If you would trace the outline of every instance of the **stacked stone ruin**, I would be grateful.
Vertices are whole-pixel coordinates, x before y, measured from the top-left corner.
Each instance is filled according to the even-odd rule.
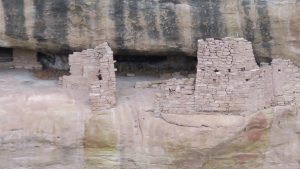
[[[293,102],[299,102],[300,88],[300,69],[289,60],[279,59],[275,59],[272,63],[272,68],[273,90],[273,94],[274,102],[278,105],[284,105],[289,104]]]
[[[156,96],[159,97],[159,98],[157,103],[156,112],[162,112],[167,113],[171,112],[175,114],[178,114],[183,112],[186,114],[190,114],[194,112],[195,108],[195,99],[194,95],[195,89],[195,79],[193,78],[188,78],[178,79],[175,78],[168,80],[164,83],[161,85],[162,93],[163,94]]]
[[[89,91],[90,101],[92,111],[96,111],[105,110],[114,107],[116,104],[116,98],[115,94],[116,90],[116,80],[115,73],[116,69],[114,67],[113,53],[111,49],[106,42],[93,49],[88,49],[81,52],[76,52],[69,56],[70,71],[71,75],[69,76],[64,76],[62,79],[62,84],[64,88],[76,89],[87,90]]]
[[[173,79],[162,84],[162,93],[157,97],[158,111],[164,113],[184,114],[215,113],[225,113],[236,114],[253,112],[273,106],[290,104],[299,99],[300,87],[300,72],[299,67],[295,66],[290,60],[274,59],[271,64],[261,64],[260,67],[256,64],[251,43],[242,38],[225,38],[221,39],[198,40],[198,57],[197,74],[196,79]]]
[[[218,113],[224,113],[237,114],[253,112],[273,106],[290,104],[299,99],[300,87],[300,69],[288,60],[278,59],[274,59],[271,64],[265,64],[257,65],[253,54],[252,44],[244,39],[236,38],[224,38],[222,39],[215,39],[199,40],[198,45],[198,61],[196,78],[171,79],[166,81],[152,84],[136,85],[139,86],[160,86],[161,94],[157,95],[157,101],[156,112],[166,113],[183,114]],[[64,76],[62,79],[62,85],[66,88],[90,90],[90,101],[93,112],[108,109],[114,107],[116,103],[116,81],[113,54],[107,43],[105,43],[93,49],[89,49],[82,52],[76,52],[69,58],[71,76]]]
[[[254,90],[258,90],[262,87],[259,81],[260,71],[258,65],[256,64],[251,43],[243,39],[225,38],[221,40],[209,39],[205,40],[199,40],[198,45],[198,59],[197,74],[195,94],[195,101],[196,111],[213,112],[239,112],[244,110],[244,108],[251,99],[251,93]]]
[[[37,53],[38,52],[29,50],[21,49],[17,49],[17,48],[13,50],[13,64],[15,68],[31,69],[35,69],[37,70],[42,69],[42,65],[38,62],[37,57]]]

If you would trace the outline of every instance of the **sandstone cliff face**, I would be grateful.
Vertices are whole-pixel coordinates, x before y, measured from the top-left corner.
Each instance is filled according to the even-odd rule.
[[[113,169],[216,169],[224,168],[237,169],[299,169],[300,165],[300,139],[300,122],[299,104],[272,107],[246,116],[218,114],[197,114],[191,115],[169,114],[156,115],[154,111],[157,89],[147,88],[133,88],[132,82],[125,79],[118,79],[118,104],[116,108],[92,113],[89,108],[87,91],[58,89],[54,81],[43,81],[33,78],[31,73],[21,70],[14,71],[1,71],[0,88],[0,122],[0,168],[17,169]]]
[[[244,37],[253,42],[257,58],[261,61],[265,61],[277,55],[282,55],[300,63],[300,50],[299,45],[300,41],[299,16],[300,5],[298,0],[228,0],[224,1],[218,0],[97,0],[54,0],[50,1],[40,0],[27,1],[23,0],[0,0],[0,46],[29,48],[54,53],[63,53],[72,50],[79,50],[95,46],[101,42],[107,41],[114,50],[120,53],[130,54],[161,55],[165,54],[172,55],[187,55],[196,56],[196,40],[200,38],[229,36],[234,37]]]
[[[299,157],[300,148],[299,143],[299,114],[298,105],[280,106],[275,107],[244,116],[218,114],[214,115],[210,114],[190,115],[166,114],[160,117],[153,115],[154,99],[153,89],[144,89],[142,92],[137,89],[128,89],[125,91],[121,92],[120,104],[113,110],[92,115],[92,118],[86,123],[85,130],[85,150],[87,155],[85,163],[89,168],[96,168],[102,165],[108,168],[132,168],[167,169],[218,169],[223,168],[242,169],[281,169],[285,168],[296,169],[300,168]]]

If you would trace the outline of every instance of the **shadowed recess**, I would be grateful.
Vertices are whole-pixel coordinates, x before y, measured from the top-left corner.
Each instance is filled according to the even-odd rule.
[[[170,56],[166,55],[160,55],[162,56],[154,55],[156,56],[149,55],[145,56],[131,55],[114,55],[114,59],[117,61],[115,65],[117,67],[118,73],[122,74],[125,73],[131,72],[132,73],[138,73],[153,74],[157,75],[162,74],[169,72],[182,72],[195,73],[196,71],[197,58],[195,57],[187,57],[179,55]]]
[[[0,62],[9,62],[13,61],[13,49],[11,48],[6,48],[0,47]]]

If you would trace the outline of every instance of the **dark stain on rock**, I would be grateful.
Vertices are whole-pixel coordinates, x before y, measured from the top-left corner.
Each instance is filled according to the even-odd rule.
[[[167,42],[175,42],[180,40],[180,33],[179,28],[177,24],[177,17],[175,9],[175,5],[180,2],[176,1],[178,0],[161,0],[159,1],[160,17],[160,24],[162,31],[162,33]]]
[[[149,38],[154,39],[159,39],[159,32],[156,26],[157,25],[156,16],[157,11],[155,11],[155,6],[156,8],[157,4],[154,0],[146,0],[144,1],[145,5],[144,10],[143,12],[145,21],[146,21],[147,31],[147,35],[148,33]]]
[[[93,5],[92,10],[94,11],[92,11],[95,15],[95,20],[94,18],[95,26],[95,27],[90,26],[96,34],[96,35],[99,34],[103,34],[103,32],[102,31],[104,26],[102,25],[101,24],[102,17],[101,10],[103,9],[99,8],[101,3],[100,4],[100,0],[96,0],[94,4]],[[94,37],[94,34],[91,34],[90,39],[90,48],[93,43],[94,42],[95,42],[96,37]],[[92,25],[92,23],[89,24]]]
[[[5,34],[10,37],[17,39],[26,40],[28,40],[28,37],[26,31],[25,23],[24,8],[24,0],[2,0],[3,4],[4,13],[5,17]]]
[[[35,19],[34,37],[39,41],[50,41],[55,44],[59,44],[64,48],[65,48],[67,44],[68,28],[68,4],[69,6],[68,0],[60,1],[62,0],[43,1],[45,0],[35,0],[34,3],[36,8]]]
[[[134,41],[134,43],[137,43],[137,39],[138,40],[140,35],[142,34],[143,28],[140,24],[139,17],[140,19],[139,12],[138,0],[128,0],[128,16],[132,31],[129,36],[132,36],[132,38]]]
[[[47,16],[47,21],[50,22],[49,25],[49,30],[48,28],[50,38],[53,42],[62,43],[67,43],[68,29],[68,4],[69,6],[68,0],[62,0],[64,1],[58,0],[52,0],[50,4],[49,2],[49,12]]]
[[[73,24],[72,26],[78,29],[79,29],[79,36],[85,37],[88,38],[89,42],[86,46],[87,46],[90,48],[92,48],[92,43],[93,45],[94,38],[92,33],[86,34],[89,31],[94,31],[91,24],[91,15],[95,15],[97,17],[98,9],[97,8],[98,6],[96,5],[97,1],[89,3],[88,3],[84,0],[75,0],[74,7],[75,8],[71,8],[69,16],[70,15],[75,16],[76,20]]]
[[[253,43],[254,53],[255,59],[258,64],[260,63],[260,59],[257,52],[257,46],[255,44],[255,37],[254,24],[251,18],[251,13],[250,15],[251,7],[251,2],[248,0],[242,0],[241,3],[242,9],[244,14],[245,26],[243,30],[243,34],[244,38]]]
[[[249,0],[242,0],[241,4],[243,8],[243,11],[245,15],[244,18],[246,23],[245,28],[243,31],[244,37],[248,40],[252,42],[254,42],[255,38],[255,35],[253,27],[254,25],[252,20],[251,19],[250,12],[251,8],[251,4]]]
[[[224,24],[222,15],[220,11],[221,0],[189,0],[189,3],[192,8],[192,25],[193,31],[192,35],[193,41],[193,47],[196,48],[197,46],[197,40],[203,38],[220,38],[226,35],[227,32],[225,27]]]
[[[94,12],[96,13],[96,24],[98,27],[101,19],[100,10],[102,9],[99,8],[100,0],[96,0],[94,8]]]
[[[256,9],[258,14],[258,18],[257,22],[258,22],[262,39],[262,46],[265,50],[267,55],[266,57],[271,57],[271,52],[272,54],[270,41],[272,40],[271,31],[271,21],[268,10],[268,2],[265,0],[257,0],[256,5]]]
[[[45,36],[45,32],[46,28],[44,15],[45,5],[45,1],[43,0],[34,0],[35,12],[35,23],[33,33],[34,38],[39,42],[43,42],[46,41]]]
[[[89,16],[86,12],[85,9],[92,9],[93,11],[93,7],[88,6],[85,1],[86,0],[75,0],[75,10],[73,11],[75,15],[77,15],[78,18],[80,18],[80,23],[76,23],[79,25],[75,25],[79,28],[81,34],[83,34],[85,30],[83,29],[87,26],[89,26],[90,17]],[[96,7],[95,4],[94,7]],[[92,10],[91,12],[93,12]]]
[[[124,13],[125,14],[124,4],[124,0],[112,0],[113,5],[113,10],[114,12],[112,16],[115,23],[115,29],[116,34],[115,37],[115,41],[118,49],[119,48],[123,48],[125,47],[124,38],[126,35],[126,29]]]

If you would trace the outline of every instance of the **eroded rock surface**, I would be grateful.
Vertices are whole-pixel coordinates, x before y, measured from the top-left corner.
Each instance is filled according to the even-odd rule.
[[[80,50],[96,46],[101,42],[107,41],[114,50],[120,54],[141,55],[187,55],[196,56],[197,40],[202,38],[237,37],[244,37],[253,43],[258,61],[269,61],[269,58],[280,55],[300,63],[299,34],[299,14],[300,6],[298,0],[239,0],[228,0],[224,1],[218,0],[209,1],[191,0],[79,0],[72,1],[68,0],[54,0],[50,1],[42,0],[27,1],[23,0],[0,0],[0,46],[29,48],[52,53],[64,53],[70,50]]]
[[[154,111],[156,89],[145,88],[147,89],[127,88],[131,81],[118,81],[120,86],[118,94],[119,98],[117,107],[109,111],[96,114],[95,113],[86,127],[85,146],[89,148],[93,155],[89,157],[89,167],[97,168],[95,164],[105,161],[105,164],[111,164],[112,168],[135,168],[168,169],[172,168],[181,169],[191,168],[208,169],[229,168],[238,169],[240,168],[251,169],[255,168],[260,169],[283,168],[288,165],[291,168],[296,169],[300,167],[299,162],[299,126],[298,122],[299,116],[297,105],[275,107],[257,112],[251,115],[243,116],[238,115],[208,114],[183,115],[177,114],[162,114],[162,116],[157,116]],[[100,123],[103,123],[105,127],[101,127]],[[98,139],[94,139],[96,134]]]
[[[193,115],[165,114],[158,116],[154,111],[156,96],[159,89],[153,88],[134,88],[135,82],[145,79],[144,77],[117,77],[117,88],[118,104],[116,108],[91,114],[86,96],[78,90],[63,90],[57,87],[56,81],[44,81],[33,78],[31,74],[25,71],[1,70],[0,77],[0,112],[1,116],[0,131],[0,168],[23,169],[38,169],[42,168],[51,169],[107,169],[120,168],[133,169],[137,168],[162,169],[210,169],[229,168],[238,169],[242,168],[249,169],[280,169],[284,168],[299,169],[299,141],[299,105],[277,106],[247,116],[216,114],[197,114]]]
[[[34,77],[32,72],[20,69],[0,69],[0,168],[23,169],[38,169],[42,168],[57,169],[117,169],[121,168],[128,169],[218,169],[223,168],[242,169],[280,169],[284,168],[299,169],[300,165],[299,123],[300,119],[299,106],[299,68],[290,61],[281,59],[273,59],[272,64],[259,67],[255,64],[250,43],[242,39],[235,39],[227,38],[222,40],[208,39],[206,42],[199,40],[199,58],[205,61],[198,63],[196,79],[181,77],[165,80],[140,82],[151,77],[129,76],[116,78],[112,53],[107,44],[71,56],[71,75],[67,78],[75,78],[75,81],[62,81],[65,89],[58,85],[60,81],[50,80],[41,80]],[[195,109],[199,101],[205,101],[203,107],[212,107],[214,111],[200,110]],[[241,104],[241,109],[231,109],[235,102],[243,99],[247,100]],[[223,112],[222,105],[222,100],[231,99],[225,104],[230,107]],[[206,88],[197,93],[197,86]],[[268,102],[259,107],[256,103],[263,103]],[[86,85],[97,90],[90,90]],[[243,85],[247,89],[244,93]],[[247,98],[254,95],[254,99]],[[197,83],[200,78],[201,83]],[[256,72],[261,74],[252,74]]]
[[[84,136],[84,124],[89,115],[89,107],[86,103],[87,97],[84,92],[75,91],[77,92],[63,90],[57,87],[57,82],[49,80],[39,80],[33,77],[32,73],[25,70],[6,70],[0,69],[0,114],[1,118],[0,129],[0,168],[16,169],[27,168],[64,168],[68,169],[77,168],[83,168],[84,164],[84,153],[82,143]]]

